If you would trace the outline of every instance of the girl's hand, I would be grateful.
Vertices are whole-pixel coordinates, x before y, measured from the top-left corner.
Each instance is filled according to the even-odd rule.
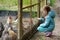
[[[37,18],[37,20],[40,20],[40,18]]]
[[[9,26],[8,31],[12,29],[10,28]]]

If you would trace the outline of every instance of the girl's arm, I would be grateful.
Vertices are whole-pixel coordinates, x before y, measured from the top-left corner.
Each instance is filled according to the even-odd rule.
[[[47,27],[49,25],[50,21],[50,17],[48,17],[44,20],[46,21],[39,26],[41,27]]]
[[[43,18],[38,18],[36,19],[40,20],[41,24],[42,23],[46,20]]]

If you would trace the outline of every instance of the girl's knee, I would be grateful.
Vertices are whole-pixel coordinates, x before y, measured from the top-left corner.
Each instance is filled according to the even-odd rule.
[[[39,27],[36,29],[40,32],[44,32],[48,29],[47,28]]]
[[[36,29],[40,32],[42,32],[42,28],[40,27],[39,27]]]
[[[40,27],[38,27],[37,29],[39,32],[40,28]]]

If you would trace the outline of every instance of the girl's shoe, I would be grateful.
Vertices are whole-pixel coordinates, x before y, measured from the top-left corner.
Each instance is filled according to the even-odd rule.
[[[52,32],[47,32],[46,35],[46,37],[51,37],[52,36]]]

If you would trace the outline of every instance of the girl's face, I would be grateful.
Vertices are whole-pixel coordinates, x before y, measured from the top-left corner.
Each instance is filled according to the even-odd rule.
[[[43,16],[46,16],[47,15],[47,11],[45,10],[43,10]]]
[[[12,23],[12,18],[8,17],[8,23]]]
[[[12,23],[12,19],[9,19],[9,23]]]

